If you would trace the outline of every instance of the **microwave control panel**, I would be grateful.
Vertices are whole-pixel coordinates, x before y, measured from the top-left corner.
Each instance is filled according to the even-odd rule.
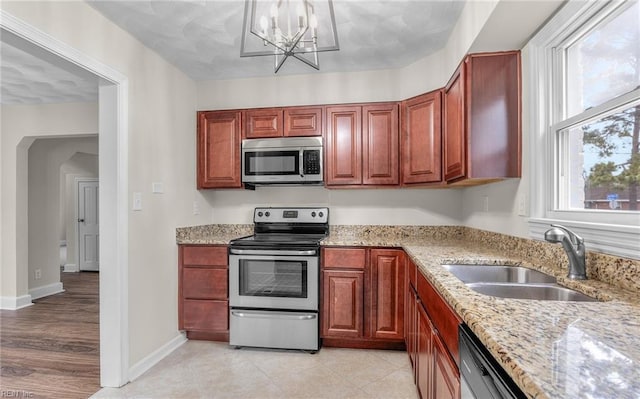
[[[313,175],[318,175],[322,173],[321,166],[321,154],[320,150],[303,150],[303,174],[308,175],[308,174]]]

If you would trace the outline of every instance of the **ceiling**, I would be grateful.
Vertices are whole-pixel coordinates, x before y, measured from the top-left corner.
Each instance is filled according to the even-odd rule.
[[[96,102],[98,97],[98,78],[85,70],[5,30],[0,30],[0,49],[1,85],[1,104],[33,104],[79,102]]]
[[[88,0],[90,5],[195,80],[208,80],[273,76],[273,57],[240,57],[240,43],[245,4],[244,0],[202,0],[172,1],[150,0]],[[382,69],[403,67],[444,47],[465,3],[461,0],[333,0],[340,51],[320,53],[320,72],[293,58],[287,61],[277,75],[302,74]],[[3,30],[0,38],[1,104],[50,103],[97,101],[97,78],[82,69]]]
[[[244,0],[158,1],[141,0],[135,1],[89,0],[90,5],[194,79],[201,80],[243,78],[273,75],[273,57],[240,58],[240,45],[245,5]],[[444,47],[464,5],[463,0],[333,0],[340,51],[320,53],[320,72],[352,71],[395,68],[407,65]],[[286,62],[277,75],[308,73],[318,72],[292,58]]]

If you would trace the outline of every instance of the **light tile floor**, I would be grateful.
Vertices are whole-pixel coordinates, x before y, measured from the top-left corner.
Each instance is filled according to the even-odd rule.
[[[121,388],[104,388],[90,398],[105,398],[270,398],[404,398],[417,399],[417,394],[407,353],[400,351],[324,348],[314,355],[302,352],[253,349],[245,348],[237,350],[224,343],[200,341],[188,341],[142,376]]]

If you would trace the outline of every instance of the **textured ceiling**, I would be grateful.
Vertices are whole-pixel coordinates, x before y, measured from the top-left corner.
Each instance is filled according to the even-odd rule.
[[[48,52],[2,29],[0,33],[0,65],[1,69],[0,80],[0,103],[5,104],[29,104],[52,103],[85,102],[97,102],[98,86],[97,77],[63,59]]]
[[[103,1],[88,0],[90,5],[194,79],[203,80],[273,76],[273,57],[240,57],[240,42],[245,4],[244,0],[209,0],[191,1],[138,0],[130,1],[113,0]],[[294,59],[287,60],[278,75],[368,70],[403,67],[444,47],[464,5],[464,0],[333,0],[340,46],[340,51],[320,53],[320,72]],[[71,63],[1,29],[0,41],[1,91],[0,103],[5,104],[50,103],[97,101],[97,77]]]
[[[240,43],[245,4],[244,0],[226,1],[152,1],[88,0],[90,5],[196,80],[242,78],[273,75],[273,57],[240,58]],[[393,68],[405,66],[444,47],[464,5],[463,0],[333,0],[340,50],[336,52],[325,52],[320,54],[320,72],[352,71]],[[319,73],[297,60],[290,59],[277,74]]]

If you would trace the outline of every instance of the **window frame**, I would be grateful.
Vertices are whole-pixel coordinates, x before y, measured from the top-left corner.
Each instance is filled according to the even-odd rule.
[[[569,0],[539,31],[530,41],[524,51],[528,56],[528,80],[531,89],[529,93],[530,161],[530,208],[529,231],[532,238],[543,239],[544,233],[552,223],[565,225],[584,237],[588,249],[640,260],[640,212],[630,211],[584,210],[580,209],[558,210],[559,173],[556,167],[560,164],[558,148],[560,141],[558,132],[567,127],[601,117],[604,110],[615,109],[634,102],[640,97],[640,88],[571,117],[564,119],[568,95],[563,77],[566,48],[595,26],[618,15],[629,2],[622,0],[603,2],[588,2]],[[554,84],[559,78],[562,84]]]

